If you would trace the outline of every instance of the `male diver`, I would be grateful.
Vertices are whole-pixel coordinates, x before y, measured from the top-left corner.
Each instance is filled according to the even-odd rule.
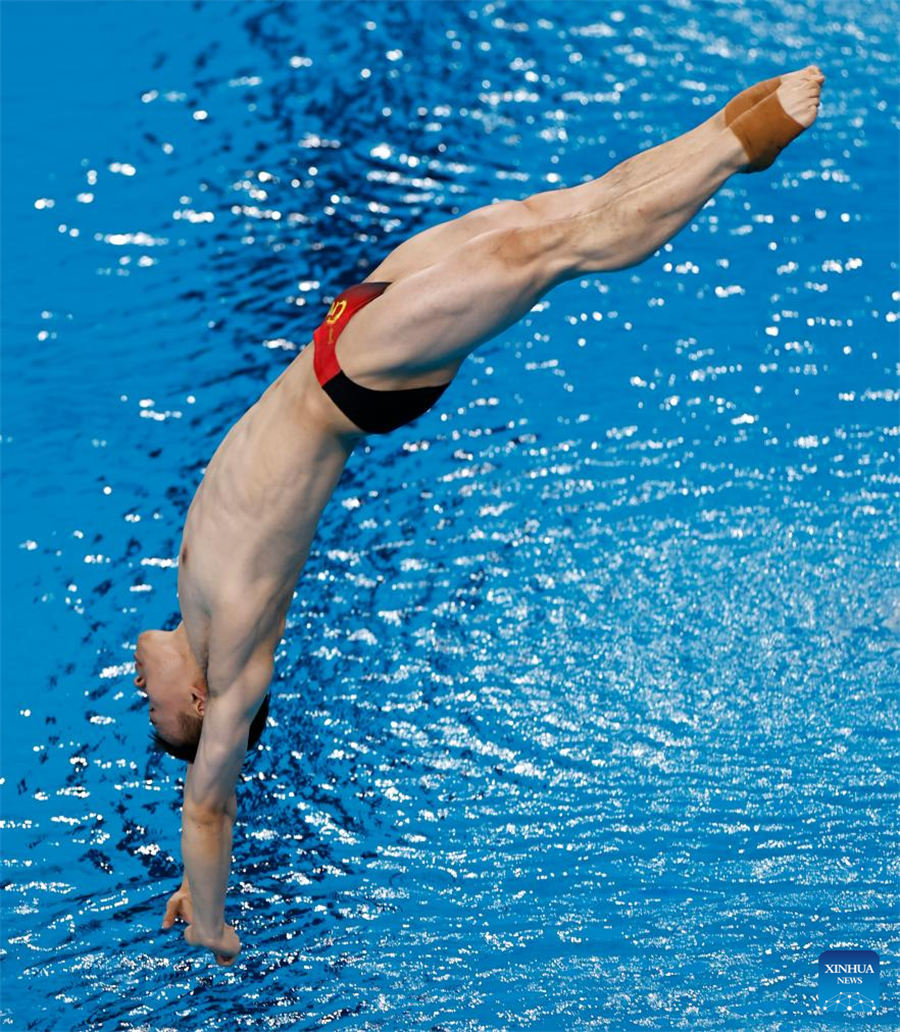
[[[167,905],[163,928],[185,919],[187,943],[210,949],[220,964],[233,964],[242,946],[224,911],[236,810],[235,787],[246,751],[256,744],[265,721],[276,646],[319,519],[354,448],[365,435],[386,433],[411,421],[435,404],[469,353],[519,320],[555,285],[575,277],[627,268],[642,262],[682,229],[731,175],[768,169],[780,151],[816,120],[824,77],[816,64],[751,86],[690,132],[627,159],[601,177],[583,184],[492,204],[420,232],[400,245],[364,280],[339,294],[310,342],[229,431],[211,459],[187,514],[179,559],[177,588],[182,620],[173,631],[146,630],[137,638],[135,684],[147,693],[156,746],[188,762],[181,819],[184,880]]]

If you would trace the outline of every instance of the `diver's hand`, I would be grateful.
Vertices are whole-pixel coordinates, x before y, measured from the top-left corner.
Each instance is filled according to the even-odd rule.
[[[229,966],[233,964],[241,949],[241,943],[232,926],[224,925],[221,933],[217,935],[205,934],[196,928],[193,924],[189,924],[184,933],[185,940],[189,945],[205,947],[212,950],[218,964],[222,966]]]
[[[170,928],[178,918],[190,925],[193,920],[193,902],[186,876],[180,887],[168,900],[162,925],[163,929]]]

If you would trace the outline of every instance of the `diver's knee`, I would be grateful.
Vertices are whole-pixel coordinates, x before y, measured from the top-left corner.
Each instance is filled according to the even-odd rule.
[[[574,260],[567,225],[564,221],[552,220],[547,222],[519,225],[485,235],[491,255],[506,267],[520,270],[527,278],[528,282],[552,283],[568,277]]]
[[[512,230],[534,224],[536,220],[536,215],[528,206],[524,200],[506,199],[498,201],[480,210],[488,216],[491,229],[503,230],[507,229]]]

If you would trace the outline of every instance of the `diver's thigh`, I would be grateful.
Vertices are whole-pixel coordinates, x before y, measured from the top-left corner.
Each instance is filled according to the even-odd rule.
[[[407,276],[418,272],[442,260],[451,252],[462,246],[475,237],[492,230],[530,224],[536,220],[536,214],[520,201],[504,200],[477,208],[465,214],[430,227],[412,236],[395,248],[365,279],[373,281],[394,283]]]
[[[560,247],[563,233],[560,223],[542,223],[536,226],[492,230],[473,238],[432,265],[395,282],[351,319],[337,342],[337,358],[347,376],[377,390],[441,382],[437,371],[452,373],[471,351],[521,318],[553,284],[565,277]],[[420,377],[414,384],[409,378]]]

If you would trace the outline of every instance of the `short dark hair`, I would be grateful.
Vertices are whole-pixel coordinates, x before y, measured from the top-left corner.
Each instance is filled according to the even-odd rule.
[[[166,740],[154,729],[150,736],[153,748],[188,763],[194,763],[201,735],[203,720],[194,714],[181,713],[178,718],[183,738],[179,744],[174,744]],[[249,728],[247,754],[251,753],[255,748],[265,727],[269,709],[269,693],[267,693]]]

